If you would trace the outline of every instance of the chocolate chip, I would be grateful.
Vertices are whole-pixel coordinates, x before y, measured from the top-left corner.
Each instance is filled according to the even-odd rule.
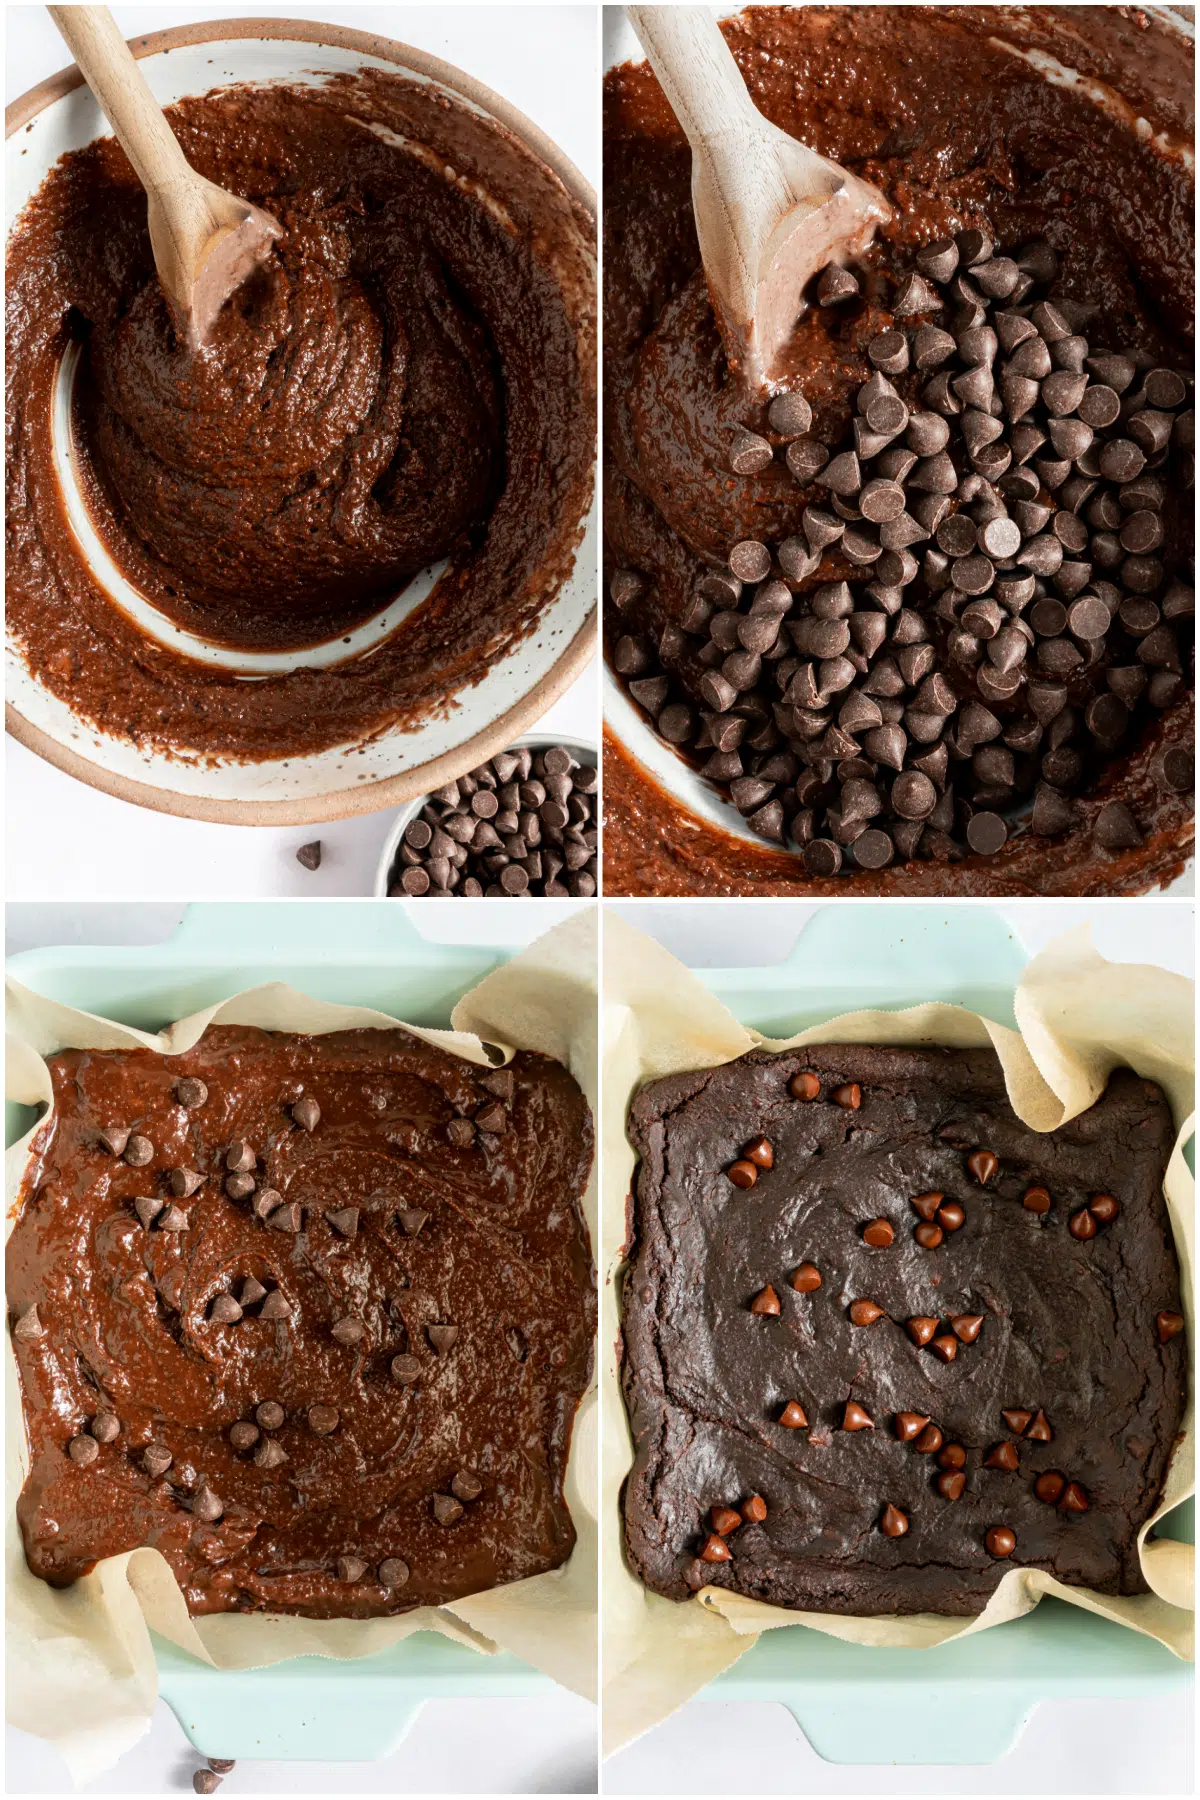
[[[322,855],[322,845],[320,840],[314,840],[299,847],[295,853],[296,860],[302,867],[311,872],[315,871],[320,867]]]
[[[790,1429],[807,1428],[808,1424],[807,1416],[798,1402],[790,1401],[784,1405],[778,1423]]]
[[[255,1178],[248,1174],[236,1174],[228,1177],[224,1184],[225,1190],[229,1197],[236,1200],[245,1198],[255,1192],[257,1185]]]
[[[130,1167],[144,1167],[153,1159],[154,1151],[153,1145],[147,1137],[140,1135],[133,1135],[128,1137],[123,1153],[123,1159]]]
[[[941,1449],[944,1440],[942,1431],[936,1424],[930,1423],[920,1432],[914,1442],[914,1447],[920,1454],[934,1454]]]
[[[1058,1503],[1061,1510],[1065,1512],[1081,1513],[1088,1510],[1089,1503],[1085,1490],[1077,1483],[1069,1482],[1064,1489]]]
[[[850,1320],[853,1325],[861,1327],[871,1325],[887,1315],[873,1300],[859,1300],[852,1303],[848,1310]]]
[[[1034,1185],[1026,1190],[1022,1202],[1024,1208],[1037,1214],[1045,1214],[1050,1210],[1051,1202],[1051,1197],[1047,1189],[1041,1186]]]
[[[352,1315],[336,1320],[330,1329],[334,1338],[347,1347],[351,1347],[362,1342],[366,1334],[364,1324]]]
[[[915,260],[917,269],[930,280],[943,284],[949,282],[959,266],[959,249],[952,239],[938,239],[916,252]]]
[[[859,283],[850,271],[834,263],[829,263],[824,269],[819,279],[817,291],[819,306],[826,307],[854,298],[859,294]]]
[[[928,1348],[944,1362],[949,1363],[955,1359],[958,1349],[958,1339],[950,1333],[944,1333],[936,1336],[931,1340]],[[936,1227],[922,1227],[917,1230],[936,1230]]]
[[[474,1122],[478,1128],[495,1134],[501,1134],[507,1129],[508,1121],[503,1106],[493,1105],[484,1108],[476,1113]]]
[[[805,398],[797,392],[776,395],[768,409],[768,423],[772,431],[782,437],[795,439],[808,432],[812,422],[812,410]]]
[[[961,1471],[953,1470],[938,1475],[935,1484],[938,1494],[948,1501],[957,1501],[965,1491],[966,1477]]]
[[[231,1445],[236,1451],[246,1451],[252,1449],[259,1439],[260,1435],[258,1426],[248,1421],[237,1421],[231,1426],[228,1434]]]
[[[786,465],[797,482],[802,486],[808,486],[829,461],[829,452],[826,446],[813,439],[801,437],[789,444],[785,454]],[[760,579],[752,575],[745,578],[751,580]]]
[[[303,1096],[291,1105],[291,1117],[305,1131],[311,1133],[319,1122],[321,1117],[321,1108],[312,1096]],[[252,1167],[253,1163],[246,1166]]]
[[[1037,1498],[1047,1504],[1056,1504],[1062,1495],[1066,1486],[1065,1478],[1059,1471],[1046,1471],[1038,1476],[1034,1483],[1034,1491]]]
[[[1071,1215],[1068,1227],[1072,1236],[1081,1241],[1091,1240],[1096,1234],[1097,1228],[1095,1219],[1091,1212],[1086,1207]]]
[[[216,1523],[224,1514],[224,1503],[208,1486],[205,1481],[192,1501],[191,1508],[193,1515],[209,1523]]]
[[[861,1089],[858,1083],[846,1083],[834,1088],[831,1097],[835,1103],[844,1108],[857,1111],[861,1105]]]
[[[968,1170],[978,1183],[985,1186],[997,1173],[1000,1161],[993,1151],[984,1149],[972,1152],[967,1159]]]
[[[728,1179],[736,1186],[744,1190],[748,1190],[754,1186],[758,1178],[758,1170],[754,1163],[744,1159],[739,1159],[732,1164],[727,1172]]]
[[[765,545],[757,540],[748,539],[735,544],[729,555],[728,561],[731,572],[741,581],[755,583],[764,580],[769,573],[771,561],[770,553]]]
[[[769,466],[773,459],[773,450],[768,440],[752,432],[741,430],[734,435],[729,448],[728,456],[729,466],[734,473],[741,475],[753,475],[761,472]]]
[[[410,1578],[410,1568],[401,1558],[385,1558],[378,1566],[376,1576],[379,1585],[390,1590],[401,1588],[406,1585]]]
[[[780,1315],[781,1305],[777,1294],[772,1285],[768,1284],[751,1299],[749,1311],[756,1316],[776,1317]]]
[[[948,1443],[938,1453],[936,1459],[938,1466],[947,1470],[959,1470],[964,1468],[966,1463],[966,1452],[963,1446],[957,1443]]]
[[[354,1239],[357,1235],[359,1211],[355,1206],[325,1212],[325,1218],[338,1234],[347,1239]]]
[[[1156,1315],[1156,1325],[1159,1342],[1165,1344],[1179,1334],[1184,1328],[1184,1321],[1180,1313],[1169,1311],[1162,1311]]]
[[[1014,1532],[1007,1526],[994,1526],[988,1530],[985,1536],[985,1545],[990,1555],[997,1559],[1008,1558],[1016,1549],[1016,1538]]]
[[[1115,851],[1136,847],[1142,843],[1142,834],[1128,807],[1122,801],[1110,801],[1103,806],[1097,815],[1094,827],[1097,842],[1106,850]]]
[[[896,1437],[902,1442],[913,1442],[930,1422],[928,1416],[909,1412],[900,1412],[895,1417]]]
[[[949,1320],[953,1332],[961,1342],[969,1344],[977,1342],[984,1320],[982,1315],[952,1315]]]
[[[440,1525],[447,1527],[457,1523],[463,1516],[464,1509],[461,1503],[451,1495],[437,1493],[432,1496],[431,1507],[434,1518]]]
[[[86,1467],[95,1461],[99,1455],[100,1446],[96,1439],[88,1433],[81,1433],[70,1440],[67,1446],[67,1451],[70,1458],[77,1466]]]
[[[221,1777],[217,1772],[210,1769],[199,1769],[193,1772],[192,1783],[194,1792],[201,1795],[210,1795],[216,1792],[221,1784]]]
[[[926,1316],[915,1316],[905,1323],[910,1336],[919,1347],[923,1347],[931,1341],[938,1329],[938,1319]]]
[[[243,1317],[243,1310],[239,1303],[228,1293],[216,1295],[210,1306],[208,1316],[210,1321],[221,1324],[235,1323]]]
[[[302,1207],[297,1203],[289,1203],[278,1207],[271,1213],[267,1221],[270,1228],[282,1232],[299,1233],[303,1227]]]
[[[208,1098],[209,1091],[207,1086],[201,1079],[188,1077],[180,1080],[176,1083],[175,1091],[177,1102],[187,1110],[194,1110],[204,1105]]]
[[[432,1347],[441,1355],[448,1353],[456,1344],[459,1334],[459,1327],[451,1324],[434,1324],[427,1327],[427,1334]]]
[[[968,823],[966,835],[969,845],[977,854],[990,856],[1000,852],[1007,840],[1007,827],[1004,821],[998,814],[985,811],[975,813]]]
[[[879,1218],[870,1222],[863,1230],[862,1235],[865,1242],[872,1247],[880,1248],[889,1247],[894,1241],[894,1228],[887,1219]]]
[[[845,1404],[841,1424],[841,1429],[849,1433],[863,1429],[874,1429],[874,1423],[869,1414],[856,1402],[850,1401]]]
[[[814,1292],[822,1286],[822,1277],[814,1265],[810,1263],[803,1263],[797,1267],[792,1276],[791,1283],[794,1290],[801,1293]]]
[[[176,1205],[171,1205],[158,1214],[158,1226],[161,1231],[169,1233],[181,1233],[189,1228],[188,1214]]]
[[[1019,1454],[1015,1446],[1008,1442],[1001,1442],[990,1449],[985,1455],[983,1467],[1013,1472],[1019,1468]]]
[[[367,1564],[361,1557],[345,1554],[338,1558],[335,1566],[337,1578],[341,1582],[352,1585],[361,1582],[367,1570]]]
[[[393,1380],[399,1385],[409,1385],[420,1377],[421,1367],[418,1357],[410,1354],[401,1354],[392,1359],[390,1365],[390,1373]]]
[[[307,1407],[306,1421],[310,1431],[319,1436],[330,1435],[338,1428],[339,1416],[337,1409],[320,1403]]]
[[[284,1424],[285,1412],[280,1402],[271,1400],[260,1402],[255,1410],[255,1419],[264,1430],[277,1430]]]
[[[277,1289],[268,1294],[261,1307],[258,1315],[260,1319],[268,1321],[290,1319],[290,1308],[282,1292]]]
[[[722,1538],[715,1534],[710,1534],[706,1539],[700,1553],[700,1560],[707,1563],[720,1562],[726,1562],[732,1560],[732,1554],[728,1546]]]
[[[880,1520],[880,1530],[886,1537],[895,1538],[905,1535],[909,1528],[909,1521],[907,1516],[901,1509],[890,1503],[885,1507]]]

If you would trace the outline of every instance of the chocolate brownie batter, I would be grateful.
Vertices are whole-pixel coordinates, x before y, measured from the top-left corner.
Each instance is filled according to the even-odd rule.
[[[263,1611],[318,1617],[374,1617],[442,1603],[560,1566],[575,1542],[562,1487],[574,1415],[590,1374],[595,1310],[589,1241],[579,1204],[592,1159],[592,1119],[579,1088],[560,1064],[528,1052],[491,1074],[394,1029],[307,1037],[215,1026],[186,1054],[66,1051],[50,1059],[55,1110],[35,1141],[8,1255],[8,1300],[23,1392],[30,1465],[17,1510],[31,1569],[55,1585],[68,1585],[104,1558],[149,1545],[167,1558],[192,1614]]]
[[[1186,1356],[1177,1264],[1161,1185],[1175,1130],[1160,1088],[1118,1068],[1095,1106],[1050,1135],[1032,1132],[1011,1111],[999,1062],[991,1053],[822,1045],[777,1055],[756,1051],[724,1067],[650,1083],[633,1101],[629,1133],[639,1154],[632,1253],[623,1278],[624,1388],[637,1454],[623,1497],[627,1554],[646,1586],[676,1600],[709,1583],[789,1608],[848,1614],[979,1613],[1008,1567],[1041,1567],[1062,1582],[1116,1595],[1144,1592],[1135,1538],[1159,1497],[1185,1400]]]
[[[729,794],[761,835],[787,841],[794,811],[821,807],[768,761],[777,749],[804,765],[804,743],[771,736],[771,660],[751,693],[747,755],[731,755],[706,724],[720,708],[702,685],[731,648],[693,609],[698,586],[743,540],[805,548],[806,509],[830,506],[830,494],[784,458],[791,439],[845,449],[862,384],[881,375],[884,333],[925,323],[963,336],[966,294],[954,293],[930,311],[900,302],[921,249],[974,232],[1005,257],[1035,243],[1050,252],[1023,309],[1046,297],[1077,309],[1067,330],[1087,335],[1081,355],[1119,349],[1185,378],[1182,407],[1190,409],[1192,307],[1191,58],[1167,29],[1131,8],[752,8],[722,26],[756,103],[777,124],[884,190],[894,214],[873,248],[853,265],[849,297],[815,289],[796,329],[784,385],[809,405],[813,421],[788,428],[731,380],[708,299],[690,212],[690,153],[647,66],[613,69],[605,82],[605,516],[611,598],[605,609],[613,662],[669,743],[719,784],[727,762],[747,791]],[[920,823],[885,843],[874,829],[859,866],[849,830],[841,892],[1138,892],[1179,872],[1192,838],[1190,410],[1165,485],[1159,602],[1171,613],[1168,671],[1146,681],[1159,647],[1127,632],[1120,586],[1101,590],[1114,630],[1067,680],[1066,709],[1044,743],[1023,685],[997,705],[1001,727],[1014,735],[984,757],[1017,781],[978,779],[988,820],[970,836],[962,810],[923,840]],[[790,854],[730,837],[680,808],[626,755],[609,753],[606,881],[612,893],[820,892],[825,870],[803,866],[804,835]],[[975,666],[955,667],[938,594],[921,572],[902,598],[960,703],[974,694]],[[871,581],[835,541],[812,568],[769,567],[793,592],[791,627],[831,583]],[[1031,822],[1026,805],[1044,756],[1062,748],[1064,769],[1082,749],[1084,766]],[[1078,519],[1098,490],[1077,497],[1049,475],[1032,498],[1051,520],[1062,508],[1068,557]],[[952,502],[980,517],[980,495],[1001,515],[1019,503],[999,475]],[[898,763],[870,756],[859,743],[839,753],[890,789]],[[939,364],[892,377],[911,408]],[[1043,78],[1046,57],[1081,73],[1094,87]],[[953,444],[959,482],[984,464]],[[1105,695],[1098,736],[1083,716],[1096,695]],[[1012,344],[996,359],[996,414]],[[893,609],[851,587],[855,608]],[[1113,698],[1140,680],[1126,717]],[[974,262],[963,245],[959,266],[970,292]],[[855,492],[833,527],[858,517]],[[950,375],[972,366],[959,343]],[[1048,654],[1053,660],[1074,655],[1072,638]]]
[[[370,71],[311,87],[230,88],[168,109],[186,156],[201,173],[272,212],[285,233],[273,255],[224,308],[207,349],[195,354],[176,335],[152,266],[143,189],[111,136],[63,157],[22,214],[11,241],[8,268],[8,617],[32,672],[75,711],[111,733],[161,748],[262,759],[313,751],[419,717],[485,671],[530,630],[569,567],[591,478],[594,403],[592,226],[549,170],[504,129],[402,77]],[[446,556],[452,563],[431,597],[377,649],[339,665],[248,682],[175,654],[137,629],[94,582],[66,523],[51,462],[51,397],[69,344],[80,347],[74,426],[78,475],[94,524],[120,569],[169,620],[216,644],[276,652],[336,639],[386,604],[419,572]]]

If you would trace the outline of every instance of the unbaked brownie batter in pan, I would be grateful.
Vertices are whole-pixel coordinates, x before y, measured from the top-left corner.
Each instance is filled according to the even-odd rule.
[[[718,1068],[649,1083],[633,1100],[629,1134],[638,1153],[631,1254],[622,1280],[623,1384],[637,1455],[623,1495],[628,1560],[649,1589],[681,1601],[708,1583],[784,1607],[842,1614],[977,1613],[1012,1566],[1042,1568],[1062,1582],[1114,1595],[1146,1592],[1135,1539],[1157,1503],[1184,1406],[1187,1362],[1176,1258],[1162,1186],[1175,1129],[1161,1090],[1120,1068],[1095,1106],[1048,1135],[1030,1130],[1011,1110],[999,1061],[991,1052],[820,1045],[779,1054],[757,1051]]]
[[[647,65],[616,67],[605,81],[605,508],[608,653],[631,698],[666,744],[744,816],[751,837],[735,839],[668,796],[614,740],[608,748],[606,876],[609,892],[1135,893],[1174,876],[1191,846],[1193,766],[1192,58],[1182,40],[1135,8],[753,7],[722,26],[754,101],[773,122],[883,190],[893,214],[866,255],[813,280],[774,396],[744,393],[727,366],[695,244],[688,147]]]
[[[581,1090],[561,1064],[529,1052],[491,1073],[395,1029],[309,1037],[219,1026],[185,1054],[67,1051],[50,1058],[55,1111],[36,1139],[7,1256],[9,1312],[22,1386],[30,1464],[17,1510],[30,1568],[63,1587],[105,1558],[148,1545],[166,1557],[192,1614],[257,1611],[359,1618],[436,1605],[560,1566],[576,1541],[563,1484],[574,1418],[591,1370],[595,1306],[589,1238],[579,1205],[592,1161],[592,1121]]]
[[[531,630],[570,566],[591,479],[594,422],[592,226],[555,177],[509,133],[440,93],[395,75],[367,72],[309,87],[230,88],[167,110],[188,160],[202,174],[267,209],[284,227],[277,250],[223,310],[207,350],[195,355],[176,336],[153,268],[143,189],[111,136],[63,157],[19,218],[8,263],[8,620],[31,671],[76,713],[141,745],[230,758],[276,758],[321,750],[422,716],[481,675]],[[80,348],[73,428],[78,479],[94,526],[120,571],[168,620],[214,644],[272,653],[335,640],[384,607],[419,572],[447,557],[452,565],[427,601],[369,655],[249,681],[178,654],[143,631],[99,587],[66,520],[51,452],[52,397],[57,373],[70,344]]]

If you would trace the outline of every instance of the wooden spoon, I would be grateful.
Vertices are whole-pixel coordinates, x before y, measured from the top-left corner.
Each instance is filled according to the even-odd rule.
[[[47,8],[147,192],[149,237],[162,289],[176,323],[194,350],[204,346],[222,306],[283,234],[274,217],[200,176],[191,168],[110,12],[105,6],[57,5]]]
[[[711,11],[689,6],[627,6],[627,14],[692,149],[692,195],[699,244],[708,287],[730,366],[754,393],[771,387],[776,363],[803,307],[802,289],[824,265],[861,253],[891,210],[881,193],[771,124],[754,106],[737,65]]]

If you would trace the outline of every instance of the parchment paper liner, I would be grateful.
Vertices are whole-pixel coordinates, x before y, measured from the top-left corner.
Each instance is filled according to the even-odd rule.
[[[485,1655],[508,1650],[587,1698],[594,1698],[596,1675],[596,1393],[594,1380],[577,1413],[565,1488],[578,1539],[570,1560],[559,1569],[437,1608],[422,1608],[394,1619],[315,1621],[276,1615],[191,1618],[165,1558],[150,1548],[107,1559],[67,1590],[55,1590],[29,1572],[16,1523],[15,1502],[26,1464],[19,1382],[10,1342],[6,1378],[8,1719],[57,1746],[78,1782],[107,1770],[148,1728],[158,1689],[149,1628],[213,1667],[243,1670],[310,1653],[346,1661],[370,1655],[420,1630],[434,1630]],[[413,1035],[476,1064],[492,1066],[480,1040],[500,1046],[507,1061],[514,1049],[538,1050],[571,1068],[598,1119],[595,908],[576,914],[481,981],[454,1008],[451,1031],[404,1025]],[[62,1048],[150,1048],[172,1053],[191,1047],[211,1021],[320,1034],[344,1029],[405,1024],[380,1011],[314,1001],[281,982],[255,987],[153,1036],[62,1005],[9,982],[7,1098],[27,1104],[51,1100],[45,1057]],[[11,1148],[6,1161],[9,1230],[32,1131]],[[598,1244],[594,1166],[583,1203],[594,1248]]]
[[[684,965],[617,915],[606,913],[604,925],[603,1270],[602,1356],[602,1613],[604,1624],[603,1748],[608,1756],[657,1724],[751,1648],[762,1630],[801,1624],[862,1645],[920,1649],[1025,1615],[1046,1593],[1155,1638],[1183,1659],[1192,1654],[1194,1548],[1168,1539],[1144,1542],[1151,1525],[1194,1490],[1194,1395],[1191,1391],[1159,1507],[1138,1536],[1143,1571],[1152,1593],[1116,1598],[1060,1583],[1042,1571],[1014,1568],[1005,1575],[984,1612],[970,1621],[936,1615],[853,1617],[790,1611],[710,1587],[681,1604],[646,1591],[623,1557],[619,1493],[634,1456],[618,1375],[619,1299],[626,1212],[636,1159],[625,1132],[629,1104],[637,1088],[662,1076],[727,1063],[757,1046],[779,1051],[811,1041],[994,1047],[1003,1064],[1010,1102],[1034,1130],[1052,1131],[1098,1099],[1111,1069],[1124,1063],[1162,1084],[1179,1130],[1164,1186],[1181,1269],[1182,1303],[1191,1337],[1194,1186],[1181,1150],[1193,1130],[1193,984],[1158,968],[1108,963],[1095,952],[1086,926],[1061,936],[1027,965],[1013,1000],[1019,1033],[962,1008],[934,1002],[902,1011],[858,1011],[827,1020],[787,1039],[771,1039],[742,1026]]]

